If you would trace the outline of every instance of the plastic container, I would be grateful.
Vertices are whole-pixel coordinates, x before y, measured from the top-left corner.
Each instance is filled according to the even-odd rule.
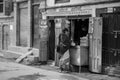
[[[88,65],[88,46],[73,46],[75,47],[71,47],[70,50],[70,62],[72,65],[81,66]]]
[[[88,36],[86,36],[81,38],[80,39],[80,46],[88,46]]]

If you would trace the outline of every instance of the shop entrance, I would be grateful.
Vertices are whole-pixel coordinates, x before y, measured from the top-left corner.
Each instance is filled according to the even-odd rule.
[[[55,24],[54,20],[49,20],[49,38],[48,45],[49,43],[48,48],[49,49],[48,52],[49,52],[48,55],[48,59],[50,60],[54,60],[55,56]]]
[[[89,19],[74,19],[69,21],[71,21],[71,30],[70,34],[71,32],[71,37],[75,43],[76,45],[80,45],[80,38],[85,37],[86,37],[88,33]]]
[[[84,69],[84,70],[88,70],[88,34],[89,22],[89,18],[83,18],[81,19],[69,19],[70,23],[71,23],[70,30],[70,36],[72,41],[70,49],[70,61],[73,66],[73,70],[78,71],[80,71]]]
[[[89,19],[88,17],[86,18],[78,18],[80,19],[76,18],[73,19],[69,18],[61,18],[54,20],[49,20],[49,40],[48,42],[49,46],[48,46],[49,48],[48,53],[49,51],[48,55],[49,53],[48,58],[50,60],[55,61],[55,65],[58,66],[59,62],[59,56],[57,52],[56,51],[55,45],[57,45],[59,40],[58,39],[59,34],[61,33],[62,29],[67,28],[68,28],[70,34],[70,38],[72,41],[70,49],[70,55],[71,55],[70,57],[71,61],[70,61],[73,66],[75,67],[74,69],[75,71],[79,71],[81,66],[83,67],[84,66],[87,70],[88,68],[88,33],[89,23]]]

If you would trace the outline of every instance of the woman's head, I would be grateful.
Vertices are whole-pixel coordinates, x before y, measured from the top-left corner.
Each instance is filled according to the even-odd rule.
[[[65,27],[62,31],[63,33],[68,32],[68,29],[66,28]]]
[[[69,36],[69,30],[66,28],[65,27],[62,31],[63,33]]]

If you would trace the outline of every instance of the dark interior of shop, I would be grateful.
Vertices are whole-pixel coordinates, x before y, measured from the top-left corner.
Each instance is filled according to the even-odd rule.
[[[73,52],[75,55],[72,55],[72,58],[74,61],[73,60],[71,64],[73,64],[73,67],[72,68],[73,70],[71,70],[75,72],[83,71],[84,72],[84,71],[88,71],[88,64],[86,65],[86,64],[84,64],[84,62],[86,62],[85,60],[87,60],[88,63],[88,58],[86,57],[86,59],[83,59],[83,64],[80,64],[81,62],[79,62],[79,61],[77,62],[77,58],[80,58],[80,54],[84,54],[85,56],[88,56],[88,54],[87,55],[85,55],[86,54],[86,52],[88,53],[88,49],[87,49],[88,45],[87,45],[87,47],[83,47],[86,48],[85,50],[87,50],[87,51],[81,52],[82,50],[78,50],[79,48],[76,48],[76,46],[80,46],[84,44],[87,44],[88,43],[86,39],[87,39],[87,34],[88,34],[88,27],[89,27],[89,18],[86,18],[86,19],[72,19],[72,20],[70,20],[71,21],[71,26],[70,27],[71,27],[71,32],[70,33],[71,33],[71,36],[73,39],[72,39],[75,44],[75,46],[74,46],[74,50],[77,50],[72,52]],[[80,47],[80,49],[84,49]],[[75,59],[76,59],[76,62],[75,62]],[[82,38],[84,38],[83,40]],[[86,42],[84,43],[84,42]],[[84,54],[85,53],[85,54]],[[78,57],[79,56],[79,57]]]
[[[81,37],[85,37],[88,33],[88,31],[89,19],[74,19],[76,20],[72,20],[74,24],[74,34],[73,32],[74,36],[73,39],[76,45],[80,45],[80,39]],[[72,26],[71,25],[71,27],[72,27]]]
[[[85,37],[87,37],[88,31],[89,22],[89,18],[84,18],[86,19],[69,19],[67,20],[71,23],[69,23],[70,27],[69,25],[70,30],[69,28],[70,32],[70,36],[72,40],[73,38],[73,42],[76,44],[73,46],[78,46],[76,45],[80,46],[81,44],[85,44],[87,43],[82,43],[86,41],[81,42],[83,41],[80,40],[84,40],[82,38]],[[48,56],[49,60],[55,60],[55,24],[54,20],[50,20],[49,28],[50,26],[49,31],[49,55]],[[75,62],[79,64],[75,65],[72,66],[74,66],[73,71],[78,72],[79,71],[79,67],[81,66],[84,68],[81,70],[86,70],[84,71],[88,70],[88,65],[84,64],[86,65],[80,65],[79,62]],[[80,53],[79,49],[78,52],[75,54],[80,54]],[[84,52],[89,52],[87,51],[86,51]],[[85,40],[87,38],[84,39]]]
[[[49,60],[54,60],[55,54],[55,49],[54,51],[55,47],[55,25],[54,20],[50,20],[49,25],[50,25],[49,28],[49,42],[48,40],[49,45],[49,47],[48,45],[49,51],[48,56]]]

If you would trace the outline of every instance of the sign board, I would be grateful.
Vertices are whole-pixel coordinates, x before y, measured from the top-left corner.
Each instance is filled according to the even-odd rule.
[[[45,26],[40,26],[40,28],[47,28],[47,25],[43,25]]]
[[[13,2],[21,2],[26,1],[28,0],[13,0]]]
[[[40,26],[46,26],[47,24],[47,20],[45,19],[41,19],[40,22]]]
[[[57,28],[61,28],[62,24],[61,26],[62,20],[63,19],[55,19],[55,27]]]
[[[48,28],[41,28],[40,31],[40,38],[43,39],[47,39],[48,37]]]
[[[45,1],[41,1],[40,4],[39,9],[44,9],[46,6],[46,2]]]
[[[81,7],[70,7],[68,8],[63,8],[51,9],[47,10],[46,15],[47,16],[63,16],[72,15],[70,16],[79,15],[87,15],[92,14],[92,9],[81,9]]]
[[[110,13],[111,13],[115,10],[112,8],[107,8],[107,12]]]
[[[10,30],[13,30],[13,25],[10,25]]]
[[[118,0],[80,0],[81,2],[79,3],[92,3],[103,2],[116,1],[120,1]]]

